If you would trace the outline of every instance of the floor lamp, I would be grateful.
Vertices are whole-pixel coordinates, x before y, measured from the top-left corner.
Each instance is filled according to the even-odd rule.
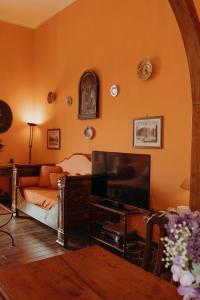
[[[31,162],[31,153],[32,149],[33,137],[33,128],[38,124],[28,122],[27,124],[30,126],[29,139],[29,165]]]

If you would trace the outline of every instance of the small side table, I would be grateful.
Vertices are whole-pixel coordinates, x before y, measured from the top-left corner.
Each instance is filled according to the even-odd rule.
[[[0,234],[1,232],[6,234],[10,237],[12,242],[12,246],[16,245],[14,244],[14,240],[12,236],[9,232],[6,231],[1,229],[3,227],[8,224],[11,220],[13,216],[13,211],[7,207],[1,204],[0,205],[0,223],[1,221],[1,216],[8,216],[8,219],[2,224],[0,224]]]

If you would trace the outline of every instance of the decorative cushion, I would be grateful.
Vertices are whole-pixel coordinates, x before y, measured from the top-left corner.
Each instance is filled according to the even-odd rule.
[[[38,186],[41,187],[50,187],[50,179],[49,177],[50,173],[60,173],[62,172],[62,168],[58,166],[53,166],[43,165],[41,168],[39,179]]]
[[[26,177],[20,177],[19,180],[19,185],[22,187],[27,187],[36,186],[38,185],[39,177],[40,176],[30,176]]]
[[[50,181],[50,187],[53,189],[58,189],[58,187],[57,183],[58,179],[59,179],[69,174],[67,173],[69,172],[63,172],[61,173],[50,173],[50,177],[49,175]]]

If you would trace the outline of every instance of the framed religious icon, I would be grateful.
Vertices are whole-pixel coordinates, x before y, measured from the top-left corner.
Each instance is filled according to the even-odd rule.
[[[55,149],[59,150],[60,148],[60,134],[61,130],[59,129],[48,129],[47,132],[47,149]]]
[[[133,120],[133,146],[139,148],[162,148],[162,135],[163,117],[161,116],[158,116],[154,117],[149,117],[137,119]]]
[[[78,119],[91,119],[98,118],[99,116],[99,81],[97,75],[92,71],[85,71],[82,75],[80,80],[79,87],[79,102]]]

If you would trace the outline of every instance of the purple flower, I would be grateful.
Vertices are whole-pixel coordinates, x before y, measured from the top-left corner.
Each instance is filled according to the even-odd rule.
[[[180,280],[182,268],[181,267],[174,264],[173,264],[171,268],[171,271],[173,275],[173,279],[176,283],[177,282]]]
[[[178,288],[178,292],[181,296],[185,296],[183,298],[184,300],[188,300],[193,299],[200,300],[200,289],[190,287],[186,287],[180,286]]]
[[[174,230],[174,225],[177,224],[179,218],[180,217],[176,214],[167,213],[166,216],[168,218],[168,222],[165,226],[166,232],[167,232],[167,236],[173,241],[175,241],[174,235],[171,231],[173,228]]]
[[[187,211],[180,214],[176,213],[172,213],[168,212],[166,215],[168,219],[168,224],[164,227],[166,228],[167,236],[163,241],[165,248],[164,252],[166,256],[165,260],[167,268],[171,264],[171,269],[173,276],[173,281],[179,282],[178,293],[183,296],[183,300],[188,300],[193,299],[200,300],[200,212],[193,212]]]
[[[180,276],[180,284],[183,286],[191,286],[192,284],[195,280],[195,278],[193,274],[188,270],[182,270]]]
[[[200,216],[198,212],[190,212],[192,213],[188,213],[182,216],[183,221],[185,221],[188,227],[192,229],[194,233],[195,232],[198,231],[200,226]]]
[[[174,256],[173,260],[173,264],[177,266],[180,266],[181,264],[180,260],[180,256]]]
[[[184,270],[179,266],[173,264],[171,268],[171,270],[173,275],[173,279],[176,283],[177,282],[179,281],[182,286],[191,286],[195,279],[194,275],[188,270]]]
[[[190,260],[196,263],[200,262],[200,228],[199,228],[191,235],[193,236],[189,237],[187,245],[187,252],[189,260]]]

